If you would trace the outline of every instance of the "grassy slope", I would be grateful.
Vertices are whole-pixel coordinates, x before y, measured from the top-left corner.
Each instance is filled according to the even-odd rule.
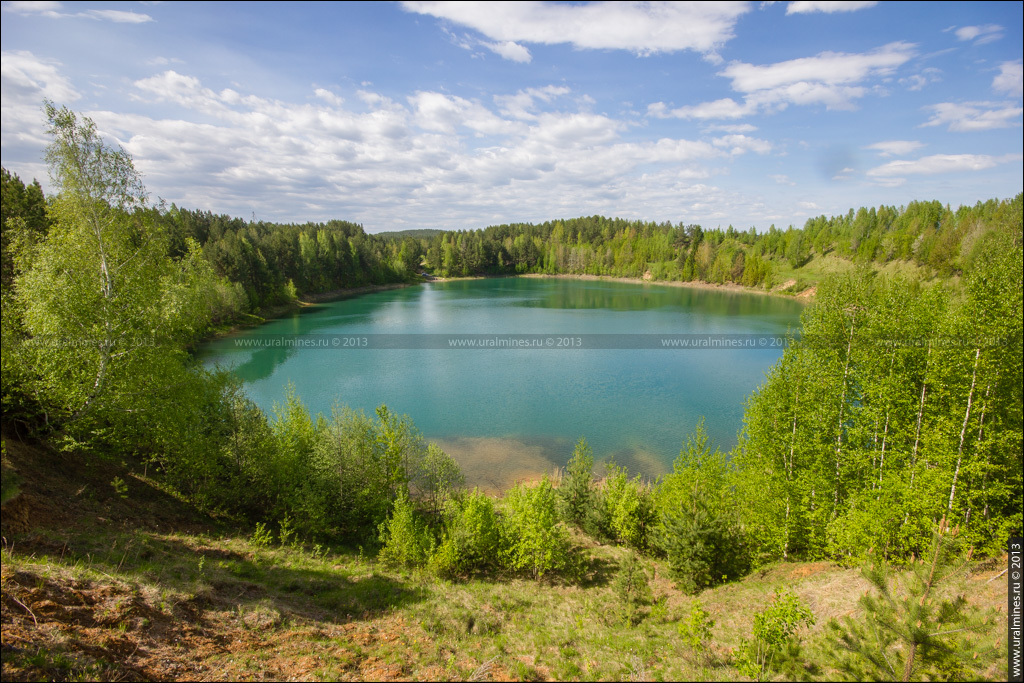
[[[700,596],[716,622],[710,657],[698,656],[683,644],[676,627],[689,614],[691,599],[674,589],[662,563],[645,560],[657,602],[638,626],[628,626],[617,615],[619,603],[611,584],[625,550],[576,537],[586,560],[585,578],[578,586],[490,575],[456,583],[384,570],[357,551],[316,551],[304,547],[254,544],[251,530],[200,514],[121,463],[100,463],[7,441],[8,462],[25,480],[21,497],[4,507],[2,569],[2,680],[49,679],[65,680],[394,679],[612,679],[713,680],[742,678],[730,663],[731,651],[750,630],[754,613],[766,606],[776,586],[790,587],[812,608],[818,624],[804,636],[802,659],[784,677],[835,678],[823,655],[821,635],[829,618],[858,612],[857,598],[868,586],[857,570],[820,563],[789,563],[772,566]],[[1006,605],[1006,581],[987,582],[1000,571],[999,563],[976,565],[958,588],[984,610]],[[984,673],[995,680],[1005,675],[1005,656]],[[128,484],[125,498],[109,483],[119,475]]]

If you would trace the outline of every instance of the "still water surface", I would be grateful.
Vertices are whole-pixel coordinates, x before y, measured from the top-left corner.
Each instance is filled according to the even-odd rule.
[[[204,362],[233,368],[253,400],[269,413],[283,398],[290,382],[311,412],[328,414],[337,402],[371,413],[380,404],[410,416],[419,430],[458,459],[471,483],[496,488],[566,463],[579,436],[587,437],[599,461],[612,456],[633,471],[653,476],[668,471],[685,437],[703,416],[711,441],[724,449],[733,447],[742,424],[744,403],[782,352],[781,348],[678,349],[649,348],[370,348],[331,346],[369,334],[371,347],[389,339],[381,335],[541,335],[582,340],[584,347],[607,342],[606,334],[646,336],[616,339],[611,345],[632,346],[650,342],[655,334],[782,335],[799,327],[800,302],[753,294],[655,285],[563,279],[511,278],[429,283],[321,304],[207,345],[200,354]],[[310,335],[328,348],[245,348],[246,340],[288,339],[293,335]],[[434,346],[444,338],[423,336]]]

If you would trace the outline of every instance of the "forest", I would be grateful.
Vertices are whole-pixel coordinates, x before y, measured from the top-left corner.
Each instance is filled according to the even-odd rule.
[[[666,561],[680,590],[693,594],[779,560],[823,560],[853,564],[872,556],[903,566],[931,552],[937,530],[955,528],[958,542],[979,556],[998,556],[1022,521],[1022,196],[953,209],[935,201],[863,209],[764,232],[591,217],[387,237],[348,222],[276,224],[152,204],[128,154],[103,142],[90,120],[47,103],[52,142],[46,153],[56,192],[50,196],[3,169],[2,422],[4,437],[101,459],[142,462],[169,488],[202,508],[311,543],[375,549],[381,563],[452,577],[505,572],[536,579],[577,576],[584,558],[569,531]],[[651,482],[610,463],[599,471],[585,438],[579,441],[565,469],[494,498],[467,488],[454,460],[420,436],[411,420],[381,407],[371,416],[338,406],[331,415],[310,415],[296,388],[272,416],[257,408],[230,374],[203,369],[189,350],[217,329],[301,296],[369,285],[419,281],[421,271],[438,276],[580,274],[737,284],[768,290],[813,258],[830,254],[856,265],[823,281],[802,319],[802,331],[748,403],[738,446],[728,454],[713,448],[699,425],[690,432],[670,474]],[[926,279],[881,275],[880,265],[905,261],[926,270]],[[4,467],[5,501],[19,479]]]

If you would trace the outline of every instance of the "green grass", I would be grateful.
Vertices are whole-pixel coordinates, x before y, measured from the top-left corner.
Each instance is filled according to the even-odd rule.
[[[353,677],[467,679],[474,676],[517,679],[686,680],[741,679],[732,662],[732,652],[749,633],[754,614],[768,603],[776,586],[790,587],[815,612],[816,626],[803,634],[802,661],[786,674],[808,679],[833,677],[822,636],[827,619],[857,612],[856,599],[868,586],[857,570],[823,564],[778,564],[699,596],[715,623],[707,657],[688,649],[679,634],[678,623],[688,617],[692,598],[673,589],[663,564],[644,558],[659,609],[646,608],[636,625],[623,618],[611,579],[625,551],[600,545],[589,550],[589,579],[580,585],[497,575],[456,582],[437,580],[423,573],[395,574],[350,551],[319,553],[297,547],[258,547],[245,536],[96,530],[57,550],[56,538],[24,539],[25,551],[7,548],[3,556],[4,623],[17,621],[22,632],[35,634],[33,645],[4,651],[4,671],[28,673],[28,678],[82,679],[120,675],[130,663],[102,643],[118,638],[165,651],[163,664],[135,671],[143,677],[160,677],[191,672],[221,677],[296,676],[320,679]],[[217,641],[240,643],[228,652],[199,656]],[[190,653],[168,649],[167,635],[188,640]],[[46,625],[74,621],[80,624],[60,637]],[[975,599],[992,606],[1001,599],[997,585],[988,597],[974,592]]]
[[[786,679],[835,680],[824,632],[829,619],[859,614],[858,598],[869,586],[857,570],[820,563],[781,563],[761,568],[742,580],[703,592],[699,597],[714,623],[706,652],[692,650],[678,628],[690,616],[693,599],[676,589],[663,562],[641,557],[654,597],[626,615],[615,579],[630,550],[598,543],[576,531],[571,538],[582,560],[578,574],[537,581],[496,571],[456,580],[441,580],[423,571],[391,572],[359,550],[283,545],[247,527],[202,516],[143,477],[119,471],[128,486],[128,501],[109,484],[117,471],[102,465],[70,468],[64,459],[46,465],[47,454],[17,447],[13,463],[25,478],[27,494],[5,506],[2,557],[3,680],[299,679],[310,680],[511,680],[742,680],[732,658],[742,639],[750,637],[754,616],[769,603],[777,586],[791,589],[814,613],[816,625],[801,632],[802,648],[776,674]],[[1003,566],[975,564],[972,573],[944,590],[960,592],[984,612],[1006,604],[1006,580],[989,581]],[[976,678],[1005,679],[1005,638],[998,663],[970,673]],[[998,627],[985,636],[990,647],[1003,635]],[[28,456],[48,469],[34,470],[26,465]],[[41,494],[43,484],[52,494],[47,508]],[[85,479],[64,482],[70,470]]]

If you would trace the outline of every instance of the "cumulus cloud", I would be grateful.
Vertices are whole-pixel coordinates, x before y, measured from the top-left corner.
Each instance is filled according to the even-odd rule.
[[[931,175],[956,172],[985,170],[1004,163],[1021,161],[1022,155],[1018,154],[999,156],[968,154],[956,155],[934,155],[915,160],[901,160],[893,161],[867,171],[868,177],[883,178],[911,175]]]
[[[1020,61],[1014,62],[1005,62],[1000,65],[1000,74],[995,77],[992,84],[992,88],[998,92],[1003,92],[1010,96],[1014,96],[1018,98],[1024,97],[1024,64]]]
[[[530,63],[533,57],[527,48],[513,41],[501,41],[494,43],[483,42],[482,44],[496,54],[508,60],[523,63]]]
[[[823,0],[817,1],[803,0],[799,1],[790,2],[787,7],[786,15],[805,13],[825,13],[852,12],[873,7],[877,5],[877,1],[832,1]]]
[[[979,45],[993,42],[1002,38],[1004,30],[1002,26],[993,24],[977,26],[967,26],[956,29],[955,34],[960,41],[974,41],[974,45]]]
[[[333,88],[315,87],[301,104],[264,98],[231,89],[214,89],[192,75],[169,70],[133,83],[139,106],[159,104],[160,116],[88,111],[105,135],[120,142],[132,154],[151,191],[181,205],[280,220],[319,220],[340,216],[362,222],[373,229],[429,226],[465,228],[512,220],[542,220],[555,215],[582,215],[596,212],[632,216],[678,216],[703,221],[709,214],[690,214],[691,208],[716,196],[733,203],[739,199],[705,183],[706,196],[691,192],[695,182],[705,182],[742,153],[768,154],[772,144],[738,132],[705,139],[665,138],[647,141],[627,140],[628,122],[590,111],[585,99],[561,84],[528,89],[485,102],[425,89],[398,101],[366,89],[345,98]]]
[[[622,49],[641,55],[688,50],[711,54],[734,36],[733,29],[738,18],[749,10],[747,3],[599,2],[572,5],[541,2],[499,2],[477,3],[453,2],[403,2],[403,7],[408,11],[437,17],[477,31],[502,45],[524,43],[552,45],[569,44],[579,49]],[[523,61],[525,48],[498,52],[505,58]]]
[[[0,138],[5,151],[22,145],[43,146],[47,141],[40,108],[44,98],[63,104],[75,102],[82,96],[60,72],[61,64],[57,61],[39,58],[29,51],[4,51],[0,63],[0,99],[2,103],[2,132]]]
[[[880,156],[884,157],[899,156],[908,154],[917,150],[926,145],[917,141],[891,140],[876,143],[866,146],[865,149],[876,151]]]
[[[672,108],[660,102],[649,105],[647,115],[659,118],[710,119],[738,119],[763,111],[777,111],[791,105],[823,105],[830,109],[852,109],[855,101],[868,93],[868,88],[861,84],[870,79],[889,76],[899,67],[915,56],[915,45],[903,42],[895,42],[865,53],[846,53],[824,52],[814,56],[765,65],[732,62],[718,74],[732,80],[732,90],[745,95],[742,103],[730,98]]]
[[[751,137],[741,134],[732,134],[718,138],[712,139],[712,144],[717,147],[729,150],[729,153],[735,156],[742,154],[748,151],[762,155],[770,153],[774,147],[769,141]]]
[[[768,65],[756,65],[736,62],[728,66],[720,74],[732,80],[733,89],[739,92],[754,92],[784,87],[800,83],[818,83],[832,85],[858,83],[869,77],[888,75],[915,55],[915,46],[905,42],[894,42],[866,53],[859,54],[824,52],[813,57],[801,58]]]
[[[949,131],[962,132],[983,131],[1020,126],[1024,108],[1011,103],[987,102],[966,102],[964,103],[940,103],[926,108],[934,112],[931,119],[921,126],[925,127],[946,125]]]

